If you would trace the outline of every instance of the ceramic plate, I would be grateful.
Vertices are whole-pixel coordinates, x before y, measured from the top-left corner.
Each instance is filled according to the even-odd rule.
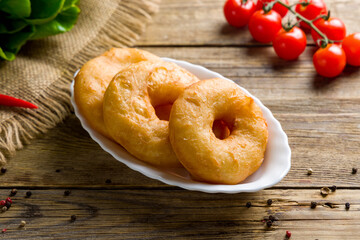
[[[185,189],[210,193],[228,193],[255,192],[273,186],[283,179],[290,169],[291,165],[291,151],[288,143],[288,139],[279,122],[274,117],[270,110],[262,104],[260,100],[251,94],[245,89],[239,86],[244,92],[254,99],[254,100],[261,108],[268,125],[269,137],[264,162],[258,170],[244,181],[236,185],[209,184],[192,180],[189,174],[184,168],[168,169],[163,169],[157,168],[140,161],[128,153],[124,148],[103,136],[91,128],[85,119],[79,112],[75,102],[73,93],[74,81],[71,85],[71,100],[76,115],[79,119],[84,129],[90,134],[91,138],[101,146],[103,150],[111,154],[114,158],[128,166],[130,168],[143,174],[148,177],[155,179],[167,184],[177,186]],[[201,66],[182,61],[166,58],[162,59],[166,61],[173,62],[186,69],[195,75],[200,79],[221,78],[232,81],[215,72],[209,70]]]

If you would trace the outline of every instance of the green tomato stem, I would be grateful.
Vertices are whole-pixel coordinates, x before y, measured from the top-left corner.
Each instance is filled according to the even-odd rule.
[[[274,5],[274,4],[278,3],[283,6],[287,8],[291,13],[297,17],[297,18],[306,23],[317,33],[323,38],[322,40],[323,44],[320,45],[323,47],[325,47],[328,43],[332,43],[333,41],[331,40],[322,32],[313,24],[313,21],[306,18],[294,11],[292,7],[298,4],[302,4],[300,3],[295,4],[291,5],[288,5],[279,0],[276,0],[270,5],[271,9]]]

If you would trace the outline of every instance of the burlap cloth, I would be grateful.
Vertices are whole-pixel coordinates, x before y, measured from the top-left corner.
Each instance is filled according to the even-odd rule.
[[[27,43],[13,62],[0,61],[0,93],[18,97],[36,104],[40,108],[36,110],[30,110],[4,107],[0,107],[0,165],[6,164],[6,160],[16,149],[20,149],[34,137],[40,133],[44,133],[66,117],[71,112],[70,95],[69,87],[74,73],[82,64],[111,47],[130,46],[136,41],[153,14],[158,10],[159,0],[80,0],[81,12],[77,23],[73,29],[69,32],[48,38]]]

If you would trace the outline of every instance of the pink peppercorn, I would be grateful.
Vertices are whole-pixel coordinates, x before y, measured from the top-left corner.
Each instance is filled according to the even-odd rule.
[[[1,206],[5,206],[6,205],[6,201],[5,200],[1,200],[0,203]]]
[[[9,196],[6,200],[6,202],[10,202],[12,205],[12,201],[10,197]]]
[[[8,230],[5,228],[3,230],[2,228],[2,233],[4,233]]]
[[[291,232],[290,231],[286,231],[286,237],[288,240],[291,236]]]

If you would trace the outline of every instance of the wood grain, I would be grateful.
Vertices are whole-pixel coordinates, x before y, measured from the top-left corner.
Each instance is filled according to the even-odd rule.
[[[33,195],[29,198],[23,198],[27,189],[19,191],[13,199],[14,203],[8,212],[0,213],[0,222],[1,228],[8,228],[7,232],[0,237],[8,239],[21,239],[25,236],[29,239],[51,238],[62,239],[96,238],[117,239],[167,239],[171,238],[182,239],[284,239],[286,230],[292,232],[292,239],[356,239],[360,233],[360,228],[355,227],[360,220],[360,202],[359,198],[360,190],[338,190],[325,198],[320,195],[319,190],[267,190],[253,193],[229,195],[223,194],[209,194],[172,189],[164,190],[155,189],[141,190],[83,190],[73,189],[70,196],[63,196],[63,190],[32,190]],[[273,214],[277,219],[269,229],[262,220]],[[315,201],[319,204],[316,209],[310,209],[310,201]],[[27,222],[26,227],[22,229],[17,227],[23,219]],[[350,210],[345,210],[344,202],[351,202]],[[4,197],[8,194],[9,190],[1,190],[0,195]],[[75,222],[70,221],[71,214],[78,216]],[[270,207],[266,203],[267,199],[273,199],[273,203]],[[335,208],[329,208],[324,204],[328,202],[332,203]],[[250,201],[253,207],[246,208],[245,204]]]
[[[264,45],[254,41],[246,27],[240,29],[232,27],[227,24],[223,14],[223,5],[226,0],[185,0],[181,1],[175,0],[167,0],[162,3],[160,12],[155,16],[154,20],[140,40],[136,45],[143,46],[166,46],[189,45],[200,45],[226,46],[230,45],[241,46]],[[358,17],[360,14],[360,0],[324,0],[331,12],[332,16],[342,19],[346,26],[348,33],[359,32],[358,24]],[[308,44],[314,44],[310,36],[308,36]],[[295,2],[294,0],[289,2]]]

